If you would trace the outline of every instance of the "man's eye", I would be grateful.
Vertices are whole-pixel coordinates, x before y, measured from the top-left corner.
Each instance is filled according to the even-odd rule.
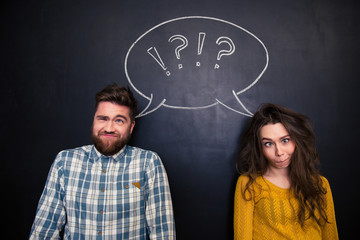
[[[121,119],[117,119],[116,121],[115,119],[115,122],[119,123],[123,123],[125,122]]]

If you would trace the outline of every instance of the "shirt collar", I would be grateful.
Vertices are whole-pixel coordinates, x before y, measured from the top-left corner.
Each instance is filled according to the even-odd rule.
[[[104,158],[106,157],[115,161],[120,161],[125,155],[127,151],[128,147],[126,144],[118,153],[117,153],[111,156],[106,156],[102,154],[96,149],[94,145],[93,144],[92,155],[91,153],[92,159],[95,162],[102,158]]]

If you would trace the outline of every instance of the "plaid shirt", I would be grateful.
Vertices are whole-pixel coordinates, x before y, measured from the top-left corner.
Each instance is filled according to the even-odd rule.
[[[148,239],[175,239],[175,228],[170,190],[166,173],[161,161],[156,153],[129,146],[124,147],[122,151],[112,157],[107,157],[100,154],[92,144],[75,149],[62,151],[57,156],[52,166],[38,206],[35,219],[31,230],[30,239],[58,239],[60,233],[64,227],[64,239]]]

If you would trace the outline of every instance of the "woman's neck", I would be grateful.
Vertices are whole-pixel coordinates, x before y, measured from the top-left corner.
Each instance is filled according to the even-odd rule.
[[[288,168],[284,168],[280,169],[274,168],[269,167],[265,173],[264,176],[266,179],[275,185],[281,188],[289,189],[291,185]]]

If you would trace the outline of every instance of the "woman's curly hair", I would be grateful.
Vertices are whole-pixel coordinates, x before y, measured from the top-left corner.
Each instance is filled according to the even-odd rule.
[[[268,162],[263,154],[260,133],[261,128],[266,125],[280,123],[285,127],[295,145],[295,149],[289,167],[289,175],[291,183],[290,192],[292,190],[299,204],[298,220],[303,227],[306,218],[314,218],[320,226],[329,221],[325,211],[325,198],[326,190],[323,186],[322,180],[318,169],[320,164],[318,154],[315,147],[315,135],[312,129],[312,123],[310,119],[304,115],[274,104],[263,104],[253,117],[247,130],[245,131],[241,150],[237,162],[237,167],[240,174],[248,176],[249,180],[243,193],[244,198],[247,191],[251,194],[250,186],[254,183],[257,176],[263,176],[268,168]]]

